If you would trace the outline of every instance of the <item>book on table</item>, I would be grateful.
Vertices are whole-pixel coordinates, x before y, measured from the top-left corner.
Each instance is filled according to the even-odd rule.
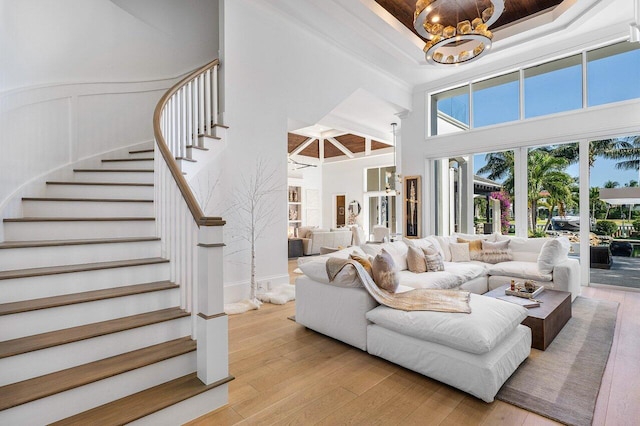
[[[497,298],[504,301],[522,306],[526,308],[540,307],[540,302],[526,298],[508,295],[504,296],[498,296]]]

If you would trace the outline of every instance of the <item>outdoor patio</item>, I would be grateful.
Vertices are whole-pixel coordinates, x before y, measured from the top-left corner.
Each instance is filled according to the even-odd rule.
[[[612,262],[611,269],[606,269],[590,268],[590,283],[612,285],[640,289],[640,258],[636,257],[632,257],[612,256]]]

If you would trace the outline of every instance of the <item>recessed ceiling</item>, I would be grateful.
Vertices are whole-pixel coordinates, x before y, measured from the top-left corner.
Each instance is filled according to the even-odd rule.
[[[504,0],[505,8],[501,16],[490,28],[493,31],[542,11],[556,6],[564,0]],[[456,25],[456,23],[465,20],[472,20],[480,15],[484,9],[488,8],[491,4],[490,0],[442,0],[438,12],[442,25]],[[418,35],[414,29],[413,22],[416,4],[416,0],[374,0],[415,34]]]

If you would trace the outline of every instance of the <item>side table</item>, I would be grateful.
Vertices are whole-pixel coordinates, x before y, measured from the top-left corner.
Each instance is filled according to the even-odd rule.
[[[298,238],[291,238],[289,239],[288,240],[288,258],[293,258],[302,257],[303,255],[303,244],[302,239]]]

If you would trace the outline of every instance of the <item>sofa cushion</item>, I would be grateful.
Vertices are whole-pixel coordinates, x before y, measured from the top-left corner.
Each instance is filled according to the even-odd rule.
[[[372,263],[372,276],[375,283],[379,288],[395,294],[395,292],[399,285],[399,277],[397,273],[397,269],[391,254],[383,248],[379,254],[374,259]]]
[[[427,238],[433,238],[438,244],[441,250],[441,254],[443,257],[444,261],[449,262],[451,261],[450,243],[452,242],[452,238],[447,236],[433,236]]]
[[[458,263],[444,262],[445,270],[436,272],[427,272],[418,274],[407,271],[399,271],[400,284],[414,288],[450,289],[458,287],[464,283],[477,277],[486,274],[486,268],[482,265],[470,263]]]
[[[509,246],[512,251],[514,261],[521,261],[536,262],[543,245],[551,239],[547,238],[530,238],[512,237],[510,241]]]
[[[471,314],[426,311],[405,311],[393,309],[382,305],[377,307],[366,314],[368,320],[384,328],[425,341],[436,343],[466,352],[477,354],[482,354],[490,351],[515,329],[527,316],[527,309],[517,305],[472,293],[470,297]]]
[[[511,261],[498,263],[489,267],[489,275],[498,275],[516,278],[528,279],[545,282],[549,282],[552,281],[552,275],[549,273],[542,273],[539,271],[537,263],[524,261]]]
[[[463,238],[457,237],[457,243],[469,243],[469,250],[470,260],[477,260],[481,257],[481,253],[483,248],[482,244],[484,240],[479,239],[475,239],[469,240]]]
[[[469,243],[450,243],[449,245],[451,253],[451,262],[467,262],[471,261],[469,247]]]
[[[558,237],[558,238],[548,241],[541,248],[537,261],[537,265],[540,273],[547,274],[552,273],[554,266],[567,258],[570,248],[570,241],[565,237]]]
[[[427,272],[427,261],[425,257],[425,254],[422,249],[417,247],[409,246],[407,254],[407,263],[409,271],[415,273],[420,273]]]
[[[374,257],[380,253],[382,249],[385,249],[392,257],[398,270],[407,270],[407,259],[408,245],[402,241],[397,241],[393,242],[389,242],[380,244],[366,244],[360,247],[368,255]]]

